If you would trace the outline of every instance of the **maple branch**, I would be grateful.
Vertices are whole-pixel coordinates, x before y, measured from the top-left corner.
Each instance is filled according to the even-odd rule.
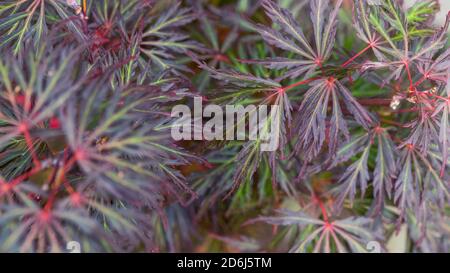
[[[284,92],[294,88],[298,86],[300,86],[308,83],[315,80],[319,79],[319,77],[314,77],[312,78],[311,78],[294,83],[285,87],[279,88],[278,91],[280,92]]]
[[[408,60],[404,60],[404,62],[403,62],[405,66],[406,71],[407,71],[408,78],[410,85],[410,90],[414,90],[414,86],[412,78],[411,73],[409,66]]]
[[[319,205],[319,207],[321,210],[324,220],[326,224],[329,224],[329,221],[327,212],[325,206],[324,206],[322,201],[317,196],[313,191],[312,195],[313,201]]]
[[[25,123],[21,123],[18,128],[19,132],[23,134],[27,147],[29,150],[32,157],[33,163],[34,163],[36,167],[40,167],[41,163],[38,158],[35,151],[33,144],[33,141],[31,135],[30,136],[28,125]]]
[[[371,48],[375,47],[374,46],[374,45],[375,44],[371,43],[359,52],[344,63],[340,66],[343,68],[345,67],[352,62],[361,55],[365,52]]]

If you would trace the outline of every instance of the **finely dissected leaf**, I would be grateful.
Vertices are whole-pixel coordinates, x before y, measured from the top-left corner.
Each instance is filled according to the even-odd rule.
[[[405,142],[409,143],[419,148],[422,152],[428,150],[429,145],[435,141],[439,138],[438,130],[437,126],[438,126],[436,119],[432,115],[428,113],[424,113],[422,116],[407,125],[412,128],[411,132],[407,138],[406,138]]]
[[[316,47],[317,56],[321,60],[325,60],[329,58],[332,48],[333,48],[337,22],[336,21],[338,11],[343,1],[338,1],[334,9],[328,16],[325,14],[325,10],[327,10],[330,3],[328,0],[315,0],[311,2],[311,19],[313,23],[315,41]]]
[[[26,41],[31,38],[36,49],[40,45],[43,39],[49,32],[49,28],[48,17],[57,17],[64,20],[68,20],[72,12],[63,1],[49,1],[33,0],[31,1],[3,1],[0,4],[0,33],[2,37],[0,41],[0,48],[8,46],[12,44],[14,54],[18,55]],[[86,39],[81,30],[80,24],[75,20],[68,23],[69,29],[81,39]]]
[[[284,31],[285,31],[291,36],[296,39],[296,41],[300,43],[301,47],[305,48],[305,52],[298,48],[298,52],[302,52],[299,54],[310,59],[314,58],[316,54],[313,50],[306,38],[299,24],[287,10],[279,7],[271,1],[264,1],[263,5],[265,9],[266,13],[271,19],[274,22],[280,25]],[[276,41],[273,45],[277,45]],[[284,46],[281,43],[280,46]],[[296,45],[292,45],[296,48]]]
[[[65,247],[65,243],[75,237],[79,239],[80,233],[92,238],[95,236],[98,238],[108,236],[100,230],[99,225],[86,214],[81,211],[75,209],[59,208],[44,218],[47,212],[40,210],[35,203],[33,207],[8,207],[8,213],[4,214],[0,217],[0,222],[9,229],[13,228],[14,230],[9,238],[2,242],[2,251],[11,250],[23,252],[33,252],[36,246],[38,251],[42,251],[61,252]],[[28,219],[19,224],[15,221],[24,216]]]
[[[373,175],[373,180],[374,196],[377,201],[377,206],[379,206],[383,203],[385,194],[390,198],[392,190],[392,181],[396,171],[395,153],[395,149],[391,139],[386,130],[382,129],[382,131],[376,134],[377,148],[377,153],[376,164]]]
[[[151,59],[156,64],[164,70],[178,65],[174,62],[176,54],[186,53],[188,51],[193,51],[202,50],[202,46],[198,43],[190,39],[189,36],[181,32],[176,28],[189,23],[195,19],[195,15],[187,8],[180,8],[180,3],[174,5],[163,14],[155,18],[150,18],[149,20],[148,26],[142,33],[141,51]]]
[[[277,87],[281,87],[281,85],[275,81],[269,79],[265,79],[254,76],[255,75],[240,73],[235,71],[229,70],[220,70],[211,68],[200,62],[200,67],[210,72],[213,77],[219,80],[226,82],[230,82],[238,86],[248,87],[259,87],[261,91],[268,90],[272,90]]]
[[[279,225],[307,225],[309,224],[320,225],[324,222],[318,219],[315,219],[301,212],[296,212],[284,210],[281,211],[277,211],[280,215],[281,216],[267,217],[260,217],[252,221],[262,221],[266,222],[270,224]]]
[[[296,151],[302,151],[305,155],[307,160],[313,160],[321,150],[325,137],[325,133],[328,111],[328,105],[330,100],[333,107],[332,115],[330,119],[331,126],[330,133],[329,149],[331,155],[335,152],[339,138],[339,132],[348,138],[348,130],[341,108],[340,103],[338,98],[341,98],[345,106],[352,114],[358,122],[366,128],[370,126],[372,119],[365,109],[354,99],[350,93],[339,81],[332,79],[323,79],[314,82],[314,86],[309,89],[305,95],[302,103],[299,109],[301,116],[297,124],[298,136],[299,137],[296,146]]]
[[[200,14],[199,19],[201,23],[200,27],[201,31],[198,38],[205,46],[205,53],[201,54],[201,59],[205,61],[209,67],[224,69],[230,61],[230,57],[227,55],[227,51],[229,51],[237,44],[237,40],[239,35],[237,27],[233,27],[223,40],[219,41],[219,33],[218,29],[226,25],[224,21],[228,18],[225,18],[220,13],[218,18],[213,18],[214,12],[210,12],[205,8],[205,4],[200,1],[194,1],[193,5],[196,13]],[[197,76],[198,79],[194,79],[197,88],[201,91],[205,91],[209,86],[211,82],[210,74],[206,69]]]
[[[333,167],[340,162],[346,161],[351,157],[358,157],[346,170],[341,176],[339,181],[341,184],[333,190],[338,197],[336,207],[341,208],[347,197],[352,204],[359,186],[362,198],[369,184],[373,185],[373,194],[375,201],[375,205],[378,210],[383,203],[386,195],[390,199],[392,188],[392,181],[396,174],[395,149],[391,139],[386,129],[378,127],[374,129],[343,144],[337,152],[337,156],[330,166]],[[368,160],[373,147],[376,147],[376,162],[372,173],[369,169]]]
[[[439,203],[443,203],[448,202],[449,196],[449,185],[440,178],[438,171],[435,170],[433,164],[428,158],[412,145],[406,145],[402,150],[400,155],[398,164],[401,168],[397,177],[395,184],[395,193],[394,200],[401,210],[403,215],[406,209],[418,209],[424,200],[423,199],[423,192],[427,190],[430,187],[434,188],[434,192],[427,192],[430,194],[425,198],[434,200]]]
[[[369,179],[369,173],[367,164],[370,148],[368,145],[363,151],[359,158],[353,163],[349,166],[345,172],[341,177],[339,182],[343,184],[336,189],[339,191],[339,197],[337,200],[337,206],[341,207],[346,197],[349,196],[350,203],[353,203],[354,197],[356,193],[356,187],[359,185],[361,192],[361,196],[363,196],[367,187]]]
[[[436,52],[444,46],[448,38],[446,34],[450,25],[450,13],[447,13],[445,24],[430,38],[428,40],[424,45],[424,47],[419,50],[418,51],[414,56],[413,59],[421,58],[423,55],[432,54],[436,53]]]
[[[308,77],[327,60],[330,56],[334,43],[337,21],[337,13],[343,1],[338,1],[333,11],[328,14],[329,0],[317,0],[311,1],[311,20],[314,26],[315,50],[311,45],[298,22],[289,11],[280,7],[270,0],[264,0],[263,6],[267,14],[273,22],[281,27],[281,31],[261,25],[256,26],[256,31],[258,31],[266,42],[274,46],[292,53],[300,57],[300,59],[272,58],[267,59],[259,62],[272,69],[279,69],[288,68],[282,78],[295,78],[301,76]]]
[[[399,174],[395,183],[395,193],[394,200],[403,211],[407,207],[412,207],[413,202],[419,202],[419,200],[416,200],[417,196],[414,191],[422,179],[422,171],[420,166],[413,165],[416,161],[414,160],[413,155],[411,151],[405,150],[401,156],[402,160],[401,169]],[[415,174],[413,177],[413,172]]]
[[[284,211],[278,211],[279,216],[269,217],[260,217],[251,222],[262,221],[275,225],[299,225],[307,234],[303,235],[302,238],[297,238],[295,243],[290,252],[306,252],[311,246],[313,252],[346,252],[350,250],[353,252],[367,252],[366,245],[369,241],[375,240],[376,236],[369,229],[372,220],[365,218],[348,218],[331,222],[319,220],[309,216],[301,212]]]

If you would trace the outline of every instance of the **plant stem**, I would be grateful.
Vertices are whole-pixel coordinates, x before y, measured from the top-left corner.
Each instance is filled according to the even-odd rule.
[[[289,85],[285,87],[280,88],[279,91],[282,92],[292,89],[298,86],[303,85],[315,80],[319,79],[319,77],[314,77],[312,78],[311,78],[297,82],[293,84]]]
[[[314,201],[318,204],[320,208],[325,222],[328,223],[329,223],[328,215],[325,207],[319,197],[313,192],[312,196],[313,200]]]
[[[404,62],[405,68],[407,72],[408,78],[410,85],[410,90],[413,90],[414,88],[414,86],[410,70],[408,61],[406,59]]]
[[[25,140],[27,146],[31,154],[33,162],[34,163],[36,167],[40,167],[41,163],[38,158],[37,156],[34,148],[32,139],[27,126],[25,125],[23,125],[21,131],[23,133]]]
[[[368,50],[369,49],[373,47],[373,44],[370,44],[367,46],[359,52],[344,63],[340,66],[343,68],[345,67],[353,61],[358,57]]]
[[[36,167],[27,172],[12,180],[10,184],[11,186],[11,188],[15,186],[16,186],[22,182],[26,179],[39,172],[40,170],[41,172],[41,167],[39,166],[40,167]]]

